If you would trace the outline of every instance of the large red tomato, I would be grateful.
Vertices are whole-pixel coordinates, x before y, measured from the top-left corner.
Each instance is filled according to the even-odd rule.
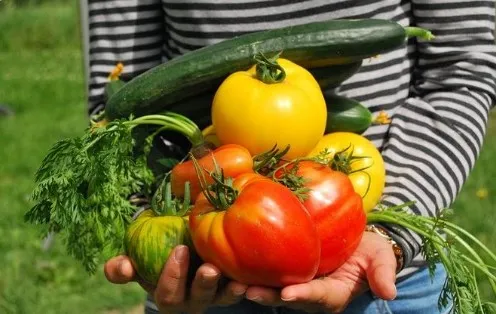
[[[366,224],[366,216],[363,210],[361,196],[356,193],[350,180],[344,173],[332,170],[329,166],[312,161],[299,161],[294,171],[295,162],[275,172],[275,177],[281,179],[285,172],[303,178],[303,188],[305,188],[303,204],[311,216],[316,226],[321,242],[321,254],[320,263],[317,275],[323,275],[333,271],[343,264],[355,250],[361,240]]]
[[[237,191],[235,199],[225,206],[214,207],[203,193],[199,196],[191,212],[189,221],[192,240],[199,256],[205,261],[218,267],[227,277],[249,285],[259,285],[273,287],[281,287],[292,284],[307,282],[314,278],[318,268],[320,253],[320,243],[316,228],[310,216],[298,198],[286,187],[256,173],[247,173],[235,178],[233,186]]]

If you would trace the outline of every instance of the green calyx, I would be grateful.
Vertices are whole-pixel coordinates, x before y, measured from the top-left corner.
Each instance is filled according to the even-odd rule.
[[[202,192],[205,197],[214,208],[218,210],[226,210],[234,203],[238,196],[238,191],[233,186],[233,182],[232,178],[226,178],[222,169],[218,165],[212,156],[215,168],[214,171],[208,171],[202,168],[193,154],[189,153],[199,180]],[[204,171],[215,181],[211,184],[208,184]]]
[[[157,216],[185,216],[189,212],[191,208],[190,191],[190,183],[188,182],[185,183],[184,196],[182,200],[172,197],[171,183],[168,179],[168,177],[166,177],[159,186],[156,191],[152,199],[152,209]]]
[[[258,79],[263,82],[267,84],[271,84],[280,83],[286,78],[286,73],[284,69],[278,64],[277,60],[281,53],[276,54],[273,58],[268,58],[261,53],[257,53],[254,58],[256,63],[256,74]]]
[[[259,174],[266,175],[271,172],[276,168],[277,168],[280,161],[283,161],[283,157],[286,155],[290,148],[290,145],[287,145],[286,148],[281,151],[277,148],[277,145],[274,145],[270,150],[261,153],[253,157],[253,161],[254,165],[253,170]]]

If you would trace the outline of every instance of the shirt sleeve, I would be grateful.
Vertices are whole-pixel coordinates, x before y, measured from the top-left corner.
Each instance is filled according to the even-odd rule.
[[[387,206],[397,205],[413,200],[417,203],[408,209],[417,215],[432,216],[438,215],[440,209],[449,207],[455,199],[473,167],[482,146],[489,114],[496,97],[496,52],[494,40],[495,1],[476,1],[464,0],[445,2],[433,0],[412,0],[413,21],[417,26],[429,29],[437,37],[432,41],[427,42],[419,40],[416,45],[416,61],[411,96],[393,113],[391,123],[382,153],[386,164],[386,184],[383,204]],[[420,253],[421,241],[419,237],[411,232],[393,225],[387,225],[391,235],[404,249],[405,267]]]
[[[160,0],[104,1],[88,1],[87,19],[83,19],[85,29],[88,33],[87,45],[85,48],[86,60],[88,103],[88,111],[90,115],[105,108],[104,91],[104,86],[110,73],[117,63],[121,62],[124,66],[124,70],[121,76],[122,80],[126,81],[151,68],[161,63],[161,52],[165,34],[164,28],[164,15]]]

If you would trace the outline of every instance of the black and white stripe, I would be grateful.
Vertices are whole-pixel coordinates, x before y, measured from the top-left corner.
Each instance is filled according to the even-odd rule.
[[[120,0],[116,1],[89,1],[89,111],[103,107],[103,88],[107,75],[119,60],[125,64],[124,79],[128,79],[152,67],[189,51],[249,32],[333,18],[379,18],[395,20],[403,25],[416,25],[430,29],[436,36],[436,40],[429,42],[410,40],[405,46],[365,62],[361,71],[345,82],[338,92],[361,101],[374,112],[385,109],[392,117],[392,124],[372,126],[365,134],[381,150],[387,165],[387,179],[384,203],[392,205],[416,199],[417,203],[411,210],[420,215],[434,215],[441,209],[450,205],[461,189],[479,154],[485,133],[488,114],[496,97],[496,49],[493,41],[495,1],[449,0],[443,1],[427,0],[227,0]],[[408,274],[421,262],[419,238],[405,230],[389,226],[393,235],[404,247],[408,266],[401,274]]]

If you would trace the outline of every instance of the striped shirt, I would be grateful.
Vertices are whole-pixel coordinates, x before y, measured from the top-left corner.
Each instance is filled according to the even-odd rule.
[[[364,134],[379,148],[386,163],[387,176],[383,204],[394,205],[413,200],[417,203],[409,210],[418,215],[432,216],[452,204],[475,163],[482,145],[489,113],[496,97],[496,52],[494,41],[495,2],[491,0],[297,0],[122,0],[118,1],[89,1],[88,19],[89,39],[88,48],[89,112],[103,109],[103,87],[109,73],[119,60],[125,64],[124,80],[129,79],[161,63],[188,52],[244,33],[316,21],[340,18],[377,18],[393,20],[405,26],[412,25],[428,28],[437,38],[430,42],[411,40],[402,47],[365,62],[359,72],[342,84],[336,93],[359,100],[374,113],[384,110],[393,118],[390,125],[372,125]],[[420,253],[421,243],[419,237],[407,230],[392,226],[387,226],[393,237],[403,247],[406,265],[399,276],[411,273],[424,261]]]

